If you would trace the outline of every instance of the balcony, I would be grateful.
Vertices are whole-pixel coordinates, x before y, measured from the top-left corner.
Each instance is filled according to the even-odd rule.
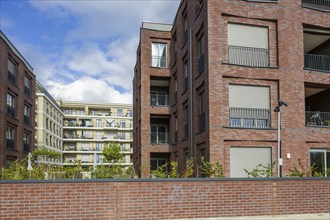
[[[302,0],[302,6],[308,8],[318,10],[329,12],[330,12],[330,1],[328,0]]]
[[[153,106],[169,106],[169,98],[168,94],[164,93],[162,93],[152,92],[150,95],[150,105]]]
[[[200,73],[204,70],[205,66],[205,55],[203,54],[199,57],[198,62],[198,73]]]
[[[12,73],[9,71],[8,72],[8,82],[9,80],[12,84],[16,85],[16,76]]]
[[[7,114],[13,117],[16,117],[16,111],[14,107],[7,105]]]
[[[168,132],[151,132],[151,144],[167,144],[169,143]]]
[[[24,143],[23,148],[24,152],[29,152],[30,150],[29,144]]]
[[[268,67],[269,65],[269,51],[268,49],[237,46],[229,45],[228,48],[229,63],[232,64],[245,66],[262,67]]]
[[[326,112],[312,111],[306,111],[306,126],[321,126],[330,127],[330,112]]]
[[[7,149],[15,149],[15,140],[11,139],[7,139]]]
[[[230,117],[230,127],[254,128],[266,128],[270,127],[270,110],[268,109],[245,108],[230,107],[229,111]]]
[[[205,112],[204,112],[200,114],[199,117],[199,131],[204,131],[205,129]]]
[[[24,122],[26,125],[30,125],[30,117],[26,115],[24,115]]]
[[[330,56],[325,55],[313,54],[305,54],[304,61],[304,69],[309,70],[319,71],[330,72]]]
[[[30,89],[28,87],[24,86],[24,93],[26,96],[30,96]]]

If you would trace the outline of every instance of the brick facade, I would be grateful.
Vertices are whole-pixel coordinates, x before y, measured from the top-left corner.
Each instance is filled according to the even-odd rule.
[[[183,180],[151,181],[141,180],[113,181],[96,181],[34,182],[0,182],[0,220],[21,219],[107,219],[115,220],[144,219],[210,218],[215,217],[242,216],[275,215],[327,213],[330,208],[329,198],[330,192],[330,178],[319,179],[302,178],[300,179],[283,179],[279,180],[263,179],[230,179],[214,180],[210,179],[198,180]]]
[[[8,162],[25,157],[29,151],[33,151],[35,143],[35,84],[36,82],[32,67],[27,62],[5,35],[0,31],[0,138],[0,168],[7,165]],[[8,126],[14,130],[14,142],[8,143],[6,134]],[[10,94],[14,99],[14,107],[12,108],[10,113],[7,106],[7,94]],[[8,60],[14,64],[14,74],[15,76],[10,79],[8,71]],[[24,82],[26,76],[29,81],[29,88],[25,88]],[[29,114],[26,118],[24,111],[26,105],[29,109]],[[24,134],[28,134],[27,143],[24,143]]]
[[[310,151],[314,149],[326,150],[330,153],[330,134],[329,126],[307,126],[306,113],[308,108],[306,91],[310,89],[321,89],[328,94],[330,90],[330,78],[329,71],[305,70],[304,65],[305,42],[310,29],[316,29],[325,36],[330,36],[329,29],[330,13],[304,7],[301,0],[260,2],[254,1],[232,0],[197,0],[191,1],[183,0],[180,4],[171,31],[163,32],[141,28],[140,44],[138,50],[134,81],[134,92],[135,116],[134,145],[136,170],[140,170],[141,164],[150,164],[150,152],[170,152],[170,160],[178,161],[181,173],[184,169],[186,157],[195,157],[197,166],[201,146],[205,147],[205,158],[213,163],[220,161],[224,166],[226,176],[230,177],[230,147],[266,147],[271,148],[271,161],[277,161],[277,127],[278,113],[273,111],[280,99],[289,103],[289,107],[283,107],[281,113],[281,158],[283,159],[282,176],[286,175],[300,159],[304,166],[308,167],[310,163]],[[229,88],[231,84],[270,87],[269,97],[270,123],[268,129],[248,128],[239,128],[230,126],[229,101]],[[268,36],[269,66],[263,67],[233,64],[229,62],[228,45],[228,23],[268,28]],[[171,76],[169,89],[170,109],[159,106],[154,113],[149,107],[150,93],[149,88],[150,76]],[[166,146],[150,146],[150,114],[166,115],[170,114],[170,144]],[[168,69],[162,69],[160,73],[150,66],[151,41],[164,40],[168,41],[170,65]],[[204,131],[199,131],[199,95],[201,91],[205,91],[205,115],[206,127]],[[203,34],[205,39],[205,58],[203,71],[198,70],[198,40]],[[185,138],[184,133],[185,117],[184,108],[189,108],[189,137]],[[184,65],[187,61],[189,69],[188,89],[184,89]],[[178,117],[178,141],[174,142],[175,118]],[[321,103],[328,115],[330,111],[326,103],[330,101],[329,96]],[[178,83],[177,100],[174,99],[174,82],[176,78]],[[184,18],[187,19],[188,33],[184,33]],[[150,171],[139,176],[148,177]],[[175,52],[175,45],[177,45],[176,58],[173,56]],[[312,111],[321,111],[319,107]],[[197,169],[194,176],[198,175]]]

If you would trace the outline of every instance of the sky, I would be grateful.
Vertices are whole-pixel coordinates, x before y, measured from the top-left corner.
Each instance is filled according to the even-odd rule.
[[[47,0],[0,0],[0,29],[11,41],[33,68],[37,79],[49,92],[55,98],[59,98],[65,101],[79,101],[105,103],[132,103],[132,83],[136,58],[136,52],[139,41],[139,33],[142,21],[149,21],[172,24],[179,4],[181,0]]]

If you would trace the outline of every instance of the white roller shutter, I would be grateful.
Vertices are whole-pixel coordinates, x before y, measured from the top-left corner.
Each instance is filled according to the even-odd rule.
[[[258,48],[268,49],[268,28],[266,27],[254,26],[237,24],[233,24],[229,23],[228,26],[228,45],[239,46]]]
[[[262,164],[266,166],[266,165],[271,163],[271,148],[263,147],[231,147],[230,150],[230,176],[233,177],[247,177],[247,173],[243,170],[246,169],[249,171],[252,171],[257,165]]]
[[[253,108],[268,109],[270,108],[269,87],[260,86],[230,85],[229,86],[229,107],[248,108]]]

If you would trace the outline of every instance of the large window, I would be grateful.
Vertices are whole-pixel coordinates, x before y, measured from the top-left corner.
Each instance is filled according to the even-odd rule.
[[[7,94],[7,114],[13,117],[17,116],[16,115],[15,104],[15,98],[12,94],[8,93]]]
[[[326,176],[330,176],[330,149],[326,150],[321,150],[311,150],[310,153],[310,161],[312,168],[313,166],[313,171],[312,175],[319,175]]]
[[[199,131],[201,131],[205,130],[205,93],[203,90],[199,95]]]
[[[7,126],[6,134],[7,144],[7,148],[10,149],[14,149],[15,147],[15,129],[13,127],[9,126]]]
[[[153,171],[158,169],[158,167],[163,166],[167,163],[168,163],[168,159],[164,158],[151,158],[150,161],[150,170]],[[167,166],[165,166],[164,169],[165,172],[167,172]]]
[[[229,85],[229,103],[230,125],[232,127],[260,128],[265,128],[270,126],[270,106],[269,87],[259,86],[233,85]]]
[[[204,65],[204,61],[205,57],[204,59],[205,49],[204,34],[203,34],[199,37],[198,42],[198,73],[201,73],[204,69],[205,63]]]
[[[23,148],[24,152],[29,152],[30,150],[30,133],[26,132],[24,132],[23,139]]]
[[[184,137],[187,138],[189,137],[189,126],[188,122],[189,124],[189,118],[188,107],[187,105],[184,109],[184,122],[185,120],[184,127]]]
[[[152,67],[168,68],[167,67],[167,44],[161,43],[152,43]]]
[[[168,143],[168,135],[167,126],[165,125],[151,125],[151,144],[164,144]]]
[[[13,61],[12,61],[8,59],[8,81],[9,81],[14,84],[16,84],[16,66]]]
[[[251,66],[257,66],[264,67],[269,66],[269,61],[268,38],[268,28],[266,27],[246,25],[229,23],[228,26],[228,58],[229,63],[233,64]]]
[[[183,91],[186,91],[188,88],[188,64],[186,60],[184,63],[184,71],[183,69],[184,73],[184,80]]]

